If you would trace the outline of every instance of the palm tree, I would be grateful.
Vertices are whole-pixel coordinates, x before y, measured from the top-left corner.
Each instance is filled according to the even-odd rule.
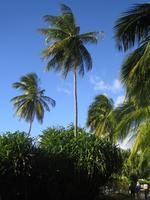
[[[91,131],[94,131],[97,136],[102,137],[106,137],[112,140],[114,131],[114,126],[112,118],[112,115],[111,115],[114,108],[114,104],[112,99],[110,99],[104,95],[99,95],[95,97],[94,101],[90,106],[88,112],[87,126],[90,127]]]
[[[149,79],[150,71],[150,30],[150,3],[144,3],[142,4],[137,4],[130,9],[121,16],[116,22],[115,29],[115,35],[117,46],[120,50],[126,51],[132,47],[136,47],[125,60],[122,66],[121,73],[121,77],[122,81],[126,88],[127,97],[130,99],[132,97],[136,103],[140,106],[144,104],[149,104],[150,94],[150,83]]]
[[[121,79],[126,89],[126,102],[118,109],[116,116],[118,117],[119,123],[117,130],[117,135],[118,133],[123,140],[129,134],[136,139],[135,140],[131,154],[130,159],[139,151],[143,158],[148,147],[149,149],[150,126],[149,128],[150,116],[150,78],[149,80],[150,72],[150,11],[150,3],[145,3],[141,4],[137,4],[127,11],[116,21],[115,30],[115,36],[118,49],[126,51],[134,47],[134,48],[127,57],[124,61],[122,66],[121,73]]]
[[[74,132],[76,137],[77,131],[78,119],[78,115],[77,92],[77,73],[83,76],[85,72],[85,70],[88,71],[92,69],[92,59],[90,54],[84,44],[91,43],[97,43],[98,39],[99,32],[91,32],[80,34],[80,27],[76,25],[75,18],[73,14],[71,9],[67,6],[63,4],[61,7],[61,16],[54,16],[48,15],[44,16],[44,21],[48,23],[49,27],[40,29],[38,30],[46,37],[46,41],[49,47],[43,50],[43,57],[49,60],[46,67],[46,71],[53,69],[56,71],[61,71],[65,79],[70,71],[73,71],[74,81],[74,128],[75,126]]]
[[[139,108],[132,102],[127,101],[118,107],[113,111],[113,115],[117,125],[115,133],[117,139],[123,140],[128,137],[129,142],[130,140],[134,141],[131,153],[129,159],[131,161],[134,159],[135,155],[136,155],[140,156],[139,169],[143,164],[144,161],[145,163],[145,156],[147,159],[147,154],[150,144],[150,106]],[[150,162],[150,158],[149,160],[148,164]]]
[[[44,95],[45,91],[46,90],[41,90],[39,86],[39,81],[38,77],[35,73],[31,73],[21,77],[19,82],[17,82],[13,83],[13,87],[16,89],[20,89],[23,93],[22,95],[16,96],[10,100],[12,101],[14,106],[16,109],[16,115],[20,117],[20,118],[24,118],[26,122],[29,122],[30,126],[29,125],[29,130],[28,134],[30,134],[32,126],[33,121],[35,117],[36,117],[39,122],[41,123],[43,122],[44,114],[44,109],[48,111],[50,111],[49,104],[54,107],[55,105],[55,100],[49,97]]]

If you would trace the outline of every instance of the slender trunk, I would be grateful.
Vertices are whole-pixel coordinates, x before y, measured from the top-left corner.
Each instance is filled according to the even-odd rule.
[[[31,119],[29,126],[28,136],[29,135],[30,135],[31,130],[32,126],[32,121]]]
[[[77,82],[76,69],[74,69],[74,136],[76,137],[77,136],[77,132],[78,120],[78,111],[77,96]]]

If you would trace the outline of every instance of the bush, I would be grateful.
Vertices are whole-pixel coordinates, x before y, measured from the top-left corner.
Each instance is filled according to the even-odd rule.
[[[50,128],[44,131],[36,143],[33,139],[24,133],[14,132],[16,133],[8,133],[0,137],[0,186],[2,199],[7,200],[11,199],[12,200],[23,199],[21,200],[45,199],[43,198],[57,200],[63,199],[68,200],[82,199],[93,200],[98,195],[98,191],[100,186],[104,185],[112,173],[117,173],[121,169],[122,163],[122,158],[120,149],[106,140],[101,140],[92,135],[86,133],[84,129],[79,129],[77,138],[73,136],[73,126],[66,129],[62,128]]]
[[[98,195],[99,187],[105,184],[108,180],[112,173],[117,173],[121,170],[122,164],[122,157],[120,149],[106,140],[101,140],[94,135],[86,133],[84,129],[79,129],[77,137],[73,136],[74,132],[72,126],[67,129],[61,128],[50,128],[44,131],[40,138],[39,147],[44,150],[48,152],[50,156],[54,155],[60,158],[70,161],[59,165],[59,173],[64,175],[58,177],[66,180],[65,184],[63,181],[63,187],[58,188],[60,192],[62,190],[70,193],[71,197],[69,198],[65,195],[64,199],[91,199],[93,200],[96,195]],[[68,182],[71,187],[71,192],[67,187]],[[71,175],[68,177],[69,173]],[[65,164],[65,166],[62,165]]]

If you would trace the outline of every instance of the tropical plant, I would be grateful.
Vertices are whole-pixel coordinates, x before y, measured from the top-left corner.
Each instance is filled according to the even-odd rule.
[[[23,93],[22,95],[16,96],[13,98],[11,100],[13,104],[16,109],[16,115],[21,118],[23,118],[30,124],[28,133],[30,134],[32,126],[33,121],[35,117],[36,117],[39,122],[41,123],[43,122],[44,114],[44,109],[48,111],[50,111],[49,104],[54,107],[55,105],[55,101],[51,98],[47,96],[44,95],[45,91],[46,90],[41,90],[39,86],[39,81],[38,77],[35,73],[31,73],[21,77],[19,82],[17,82],[13,83],[13,87],[16,89],[20,89]]]
[[[149,109],[150,103],[150,83],[149,79],[150,71],[150,34],[150,20],[149,22],[150,14],[150,3],[143,3],[141,4],[137,4],[127,11],[116,21],[115,30],[115,36],[118,49],[126,51],[132,48],[134,48],[132,52],[126,58],[123,63],[121,71],[121,79],[125,87],[126,91],[126,102],[121,107],[117,109],[117,114],[119,122],[120,122],[117,129],[120,133],[119,135],[123,138],[129,134],[136,139],[135,140],[131,154],[130,158],[133,158],[133,155],[137,154],[141,155],[141,159],[145,157],[145,155],[150,144],[149,141],[150,134],[149,129],[150,113]]]
[[[118,147],[107,140],[103,139],[103,140],[99,138],[92,134],[87,133],[84,129],[78,129],[78,133],[77,137],[74,137],[74,132],[73,127],[69,127],[66,129],[60,127],[56,128],[50,128],[44,131],[39,140],[39,146],[51,155],[55,155],[55,159],[58,158],[63,158],[59,166],[57,166],[60,176],[63,174],[66,176],[64,186],[68,180],[71,187],[73,189],[72,194],[74,197],[68,199],[85,199],[92,200],[97,196],[99,191],[99,187],[104,185],[108,180],[112,173],[117,173],[121,171],[123,161],[122,156],[122,151]],[[65,169],[64,166],[64,159],[68,158],[65,162]]]
[[[115,166],[115,160],[116,159],[118,159],[118,165],[121,160],[122,160],[122,153],[116,145],[104,139],[103,140],[98,138],[97,136],[87,133],[84,129],[80,128],[78,136],[76,137],[73,136],[73,130],[72,126],[70,126],[66,129],[62,127],[54,128],[49,128],[45,130],[44,130],[42,135],[40,135],[39,146],[43,149],[52,154],[58,154],[67,155],[72,158],[75,159],[76,166],[80,168],[80,167],[87,170],[88,174],[92,177],[94,173],[94,170],[99,170],[99,172],[104,173],[107,177],[107,173],[111,173],[111,169],[107,169],[110,168],[115,171],[117,169]],[[113,154],[117,154],[114,160],[114,158]],[[120,164],[120,168],[121,170],[121,166]]]
[[[6,133],[0,136],[0,189],[1,187],[0,194],[1,198],[6,200],[10,199],[14,200],[20,197],[21,199],[26,200],[20,195],[27,192],[28,178],[29,180],[31,175],[32,161],[34,145],[32,143],[33,141],[31,137],[27,134],[23,132],[18,132],[18,131],[13,133],[9,132]]]
[[[94,131],[97,136],[102,137],[106,137],[110,139],[111,141],[113,138],[114,128],[114,124],[112,118],[112,112],[114,108],[114,104],[112,99],[110,99],[104,95],[97,95],[94,100],[94,101],[89,107],[88,113],[87,126],[90,127],[91,131]]]
[[[116,138],[121,140],[121,141],[128,137],[128,141],[134,141],[129,159],[129,160],[134,162],[135,157],[139,157],[138,162],[137,168],[142,169],[142,165],[145,163],[145,168],[146,168],[146,162],[149,166],[149,163],[150,159],[147,159],[147,163],[144,158],[148,158],[147,156],[148,151],[150,144],[150,133],[149,135],[150,129],[150,124],[149,126],[150,120],[150,116],[149,106],[141,108],[136,107],[133,102],[129,101],[131,102],[126,102],[118,107],[113,111],[114,118],[116,121],[117,126],[115,131],[116,137]]]
[[[115,35],[117,46],[120,50],[126,51],[132,47],[135,47],[135,49],[124,61],[121,71],[121,79],[126,88],[126,94],[129,99],[133,98],[137,105],[143,106],[143,104],[149,105],[150,93],[149,91],[150,85],[149,77],[150,73],[150,45],[150,20],[149,22],[150,14],[150,3],[144,3],[142,4],[137,4],[127,11],[116,21],[115,30]]]
[[[99,192],[99,186],[103,186],[107,181],[111,174],[120,171],[122,166],[122,154],[120,149],[115,145],[105,140],[101,140],[93,135],[86,133],[84,129],[78,128],[79,133],[77,137],[74,137],[74,127],[70,125],[67,129],[63,128],[49,128],[43,131],[37,141],[27,134],[20,132],[2,134],[0,137],[0,193],[1,198],[7,200],[13,200],[20,199],[24,200],[43,199],[52,199],[59,200],[63,199],[68,200],[84,199],[91,200],[95,199]]]
[[[77,134],[78,116],[77,93],[77,73],[83,76],[85,72],[85,70],[88,71],[92,69],[92,59],[90,54],[84,44],[91,43],[97,43],[98,39],[99,32],[90,32],[82,34],[80,32],[80,27],[76,24],[74,15],[71,9],[62,3],[61,8],[61,16],[54,16],[48,15],[44,16],[44,21],[48,23],[49,27],[40,29],[39,30],[46,38],[46,42],[48,46],[42,53],[44,58],[48,60],[46,68],[46,72],[52,69],[56,71],[61,71],[65,79],[70,71],[73,71],[74,81],[74,127],[75,127],[74,131],[75,137]]]
[[[1,166],[0,169],[0,173],[4,175],[8,175],[12,173],[17,176],[18,175],[30,175],[30,172],[32,153],[31,154],[32,149],[32,138],[29,137],[26,133],[22,132],[23,133],[17,132],[14,133],[8,132],[7,133],[0,136],[0,150],[1,148],[0,155],[0,162]],[[7,165],[8,167],[5,166]]]

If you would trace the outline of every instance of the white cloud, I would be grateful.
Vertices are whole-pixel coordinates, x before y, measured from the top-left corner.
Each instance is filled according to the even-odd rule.
[[[114,91],[119,90],[122,88],[121,82],[117,79],[115,79],[113,83],[112,88]]]
[[[90,79],[91,84],[94,86],[94,90],[97,91],[101,90],[102,91],[109,91],[115,93],[121,90],[122,88],[121,82],[117,79],[114,80],[112,84],[108,84],[99,78],[100,77],[95,76],[91,76]]]
[[[58,92],[62,92],[68,95],[71,95],[71,91],[70,90],[66,88],[62,88],[58,87],[57,90]]]
[[[67,94],[67,95],[71,95],[72,93],[71,84],[69,83],[61,83],[57,88],[57,92],[61,92]]]
[[[115,102],[115,107],[119,106],[118,105],[122,104],[125,99],[125,96],[123,94],[122,96],[118,96]]]

